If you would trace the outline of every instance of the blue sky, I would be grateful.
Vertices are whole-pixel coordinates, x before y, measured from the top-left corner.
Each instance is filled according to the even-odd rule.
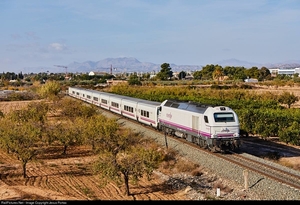
[[[106,58],[133,57],[142,62],[150,62],[158,64],[167,63],[181,65],[201,65],[214,64],[219,61],[235,58],[239,60],[257,63],[276,63],[295,60],[300,62],[300,0],[159,0],[0,0],[0,72],[30,72],[30,68],[39,67],[51,68],[55,65],[67,65],[73,62],[98,61]]]

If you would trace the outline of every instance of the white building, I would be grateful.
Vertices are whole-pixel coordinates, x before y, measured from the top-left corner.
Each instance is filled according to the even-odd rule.
[[[91,76],[95,76],[95,75],[99,76],[110,75],[106,72],[97,72],[91,71],[91,73],[90,71],[88,75]]]
[[[272,69],[269,69],[270,72],[272,77],[276,77],[275,76],[284,74],[287,75],[292,76],[297,73],[300,75],[300,68],[276,68]]]
[[[252,83],[257,83],[258,81],[258,79],[250,78],[248,78],[243,81],[247,82]]]

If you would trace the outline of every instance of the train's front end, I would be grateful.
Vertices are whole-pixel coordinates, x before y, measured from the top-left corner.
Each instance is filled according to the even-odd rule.
[[[240,144],[239,127],[239,122],[237,114],[230,108],[225,106],[219,106],[215,107],[212,107],[206,111],[210,113],[211,114],[206,116],[210,116],[209,122],[209,126],[211,143],[212,144],[214,149],[217,149],[217,151],[226,151],[230,150],[233,151],[239,148],[241,143]]]

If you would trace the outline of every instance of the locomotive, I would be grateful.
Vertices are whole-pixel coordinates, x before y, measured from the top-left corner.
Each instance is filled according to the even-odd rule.
[[[214,152],[224,152],[229,150],[232,151],[236,150],[240,147],[239,122],[237,114],[230,108],[226,106],[216,106],[204,105],[193,102],[188,102],[172,100],[168,99],[162,102],[151,101],[137,98],[99,91],[75,87],[69,87],[67,93],[70,96],[95,105],[99,107],[139,122],[152,127],[166,134],[182,138],[201,147],[208,149]]]

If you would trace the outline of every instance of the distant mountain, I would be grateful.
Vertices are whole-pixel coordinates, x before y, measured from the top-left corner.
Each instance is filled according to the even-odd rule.
[[[73,62],[67,65],[67,72],[74,73],[88,73],[92,71],[97,72],[105,72],[110,73],[112,69],[112,73],[120,73],[124,72],[129,73],[135,72],[150,73],[158,73],[161,69],[161,64],[156,64],[149,62],[141,62],[135,58],[131,57],[124,57],[122,58],[108,58],[98,61]],[[229,66],[250,68],[254,66],[260,68],[264,66],[268,68],[293,68],[300,67],[300,61],[293,61],[274,64],[261,64],[233,59],[229,59],[221,61],[214,63],[210,63],[214,65],[219,65],[223,67]],[[178,65],[170,63],[170,68],[171,66],[173,72],[188,71],[196,71],[201,70],[204,65]],[[41,67],[36,68],[26,68],[25,71],[29,70],[34,73],[46,72],[55,73],[61,73],[66,71],[60,67],[53,67],[49,68]]]
[[[268,63],[262,64],[251,62],[243,61],[235,59],[229,59],[221,61],[215,63],[223,67],[229,66],[240,67],[250,68],[255,67],[262,68],[260,67],[273,68],[291,68],[300,67],[300,61],[288,61],[280,63],[273,63],[275,64]]]
[[[226,59],[228,60],[219,61],[215,64],[217,64],[223,67],[229,66],[240,67],[250,68],[254,66],[259,67],[259,68],[262,67],[262,64],[255,63],[251,62],[243,61],[235,59]]]
[[[125,57],[121,58],[108,58],[95,62],[91,61],[87,61],[80,63],[76,62],[70,63],[72,64],[67,65],[68,69],[68,72],[77,73],[75,72],[85,73],[93,71],[96,72],[106,72],[110,73],[111,68],[113,73],[118,72],[118,73],[123,72],[144,72],[142,73],[151,72],[159,72],[161,69],[161,64],[156,64],[148,62],[141,62],[136,59],[137,58],[129,57]],[[171,67],[173,72],[185,70],[186,71],[197,70],[201,70],[203,66],[197,65],[180,65],[170,64],[170,68]]]

